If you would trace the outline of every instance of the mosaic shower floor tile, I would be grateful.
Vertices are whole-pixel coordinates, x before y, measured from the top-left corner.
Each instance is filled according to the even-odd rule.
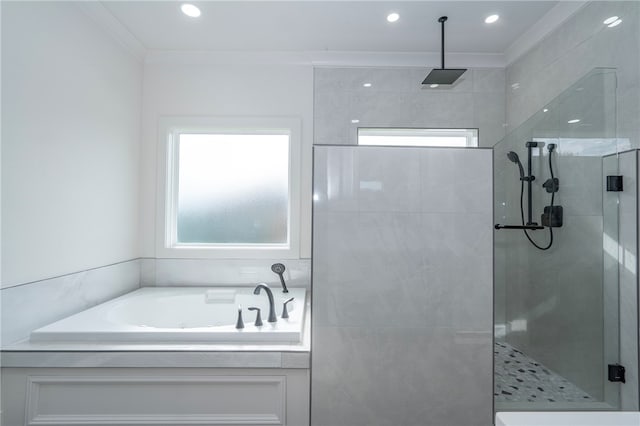
[[[495,359],[495,385],[494,394],[496,402],[593,402],[595,399],[564,378],[505,342],[496,342],[494,351]]]

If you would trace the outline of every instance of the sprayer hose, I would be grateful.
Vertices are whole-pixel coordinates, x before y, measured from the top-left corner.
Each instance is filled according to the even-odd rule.
[[[555,178],[552,165],[552,151],[549,151],[548,159],[552,183],[552,191],[550,207],[550,216],[553,216],[553,210],[555,194],[556,190],[555,183]],[[550,236],[548,245],[544,247],[540,246],[535,242],[533,240],[528,233],[528,232],[525,228],[523,231],[528,240],[538,249],[543,250],[548,250],[552,246],[554,238],[553,235],[553,230],[551,226],[549,226],[549,234]],[[524,206],[523,208],[524,201],[523,197],[524,193],[524,181],[521,181],[520,207],[521,213],[521,219],[523,227],[525,225],[524,212]]]

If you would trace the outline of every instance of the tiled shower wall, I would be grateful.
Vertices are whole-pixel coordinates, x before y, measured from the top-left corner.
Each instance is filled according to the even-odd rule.
[[[595,68],[599,67],[615,69],[617,74],[617,130],[619,138],[629,138],[632,149],[640,146],[640,3],[633,1],[593,1],[588,3],[573,16],[552,32],[531,50],[506,67],[506,105],[508,130],[515,129],[570,86]],[[603,20],[614,15],[623,18],[623,23],[613,29],[603,25]]]
[[[490,147],[505,136],[505,70],[501,68],[483,68],[469,69],[453,87],[431,89],[421,84],[428,70],[424,68],[315,68],[314,73],[314,145],[331,144],[351,145],[356,144],[357,127],[479,128],[479,146]],[[372,87],[364,87],[363,83],[370,83]]]
[[[557,154],[553,161],[556,176],[560,179],[560,188],[554,203],[564,207],[564,222],[562,227],[554,229],[554,241],[550,250],[542,251],[533,247],[522,232],[517,230],[501,230],[496,232],[496,324],[505,325],[507,342],[569,380],[598,400],[603,398],[604,373],[603,282],[603,252],[602,161],[600,157],[586,157]],[[512,150],[520,152],[522,161],[527,162],[522,153],[525,140],[515,140],[508,146],[501,146],[495,149],[496,197],[497,223],[514,225],[521,223],[520,202],[520,184],[516,165],[507,160],[505,151]],[[549,205],[550,197],[538,183],[533,188],[533,220],[539,223],[543,206]],[[533,157],[533,171],[537,182],[543,182],[549,177],[546,152],[544,157]],[[549,238],[548,229],[529,233],[533,239],[544,246]]]
[[[640,144],[640,3],[620,1],[594,1],[587,4],[527,53],[506,67],[506,97],[508,133],[517,128],[565,90],[595,68],[599,67],[615,69],[617,80],[616,95],[616,106],[617,120],[615,132],[621,147],[637,148]],[[517,263],[517,257],[523,259],[528,257],[524,246],[510,245],[510,259],[497,258],[496,275],[496,286],[500,282],[513,282],[521,276],[529,276],[535,265],[527,265],[525,261],[503,274],[500,264]],[[637,378],[634,383],[628,381],[622,388],[621,400],[623,409],[638,410]],[[622,323],[635,323],[635,331],[638,335],[637,297],[627,297],[620,311]],[[582,214],[573,217],[582,223],[580,227],[595,237],[602,230],[602,220],[597,221],[598,214],[584,215],[585,209],[577,210]],[[621,347],[623,356],[637,366],[637,336]],[[570,292],[565,292],[563,298],[570,303],[569,307],[578,307],[585,303],[594,303],[593,298],[587,300],[585,292],[572,292],[582,300],[572,298]],[[590,181],[587,186],[594,190],[585,196],[580,195],[565,205],[576,207],[581,200],[590,200],[592,194],[601,190],[602,183]],[[623,233],[622,228],[628,218],[623,215],[621,199],[619,246],[628,244],[621,239],[635,234],[636,222],[628,233]],[[614,15],[620,16],[623,20],[622,24],[614,28],[609,28],[602,24],[603,20]],[[623,279],[631,273],[624,265],[624,250],[622,250],[621,283],[621,292],[625,289]],[[572,362],[589,362],[589,357],[567,358],[564,366],[575,367]],[[512,319],[521,317],[512,303],[500,302],[498,293],[497,306],[512,305]],[[505,243],[500,236],[496,236],[496,251],[497,257]],[[584,170],[600,170],[601,165],[594,164],[578,168]],[[637,277],[633,284],[627,284],[626,291],[637,291]],[[565,312],[565,318],[575,317],[575,311],[570,309]],[[544,288],[537,295],[528,295],[529,300],[542,297]],[[572,239],[578,245],[580,232],[574,232]],[[496,322],[503,320],[504,312],[497,312]],[[546,328],[557,327],[558,322],[551,321]],[[588,327],[582,331],[584,337],[590,338]],[[606,253],[603,266],[607,274],[608,264]],[[496,188],[499,192],[502,179],[496,179]],[[593,270],[593,265],[585,265],[584,271]],[[572,164],[557,165],[567,170]],[[577,282],[570,275],[565,282]],[[599,176],[597,172],[588,174],[591,178]],[[635,305],[635,311],[628,306],[629,301]],[[505,168],[514,166],[504,160]],[[497,157],[504,159],[504,155],[496,153]],[[574,177],[580,178],[580,170]],[[541,328],[541,337],[545,330]]]
[[[492,307],[492,151],[482,149],[409,148],[330,146],[314,148],[314,225],[313,244],[312,425],[475,425],[492,423],[492,334],[493,328]]]

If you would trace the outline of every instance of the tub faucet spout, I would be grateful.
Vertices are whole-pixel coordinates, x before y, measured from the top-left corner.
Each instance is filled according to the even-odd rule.
[[[269,311],[268,322],[276,322],[277,318],[275,312],[275,306],[274,301],[273,294],[270,288],[264,283],[259,283],[255,288],[253,293],[256,295],[260,294],[261,290],[263,289],[266,291],[269,302]]]

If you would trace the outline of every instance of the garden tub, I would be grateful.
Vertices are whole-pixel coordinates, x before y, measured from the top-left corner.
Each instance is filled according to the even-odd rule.
[[[301,343],[304,323],[306,288],[291,288],[286,294],[279,287],[273,289],[277,322],[268,323],[269,311],[268,297],[263,289],[259,295],[253,295],[253,287],[145,287],[30,332],[30,342],[88,342],[133,343],[158,342],[169,343],[217,343],[251,344],[258,343],[291,344]],[[256,313],[247,309],[254,306],[260,308],[263,326],[254,326]],[[244,328],[236,328],[239,308],[243,311]],[[288,318],[282,318],[283,303],[293,297],[293,301],[287,304]]]

